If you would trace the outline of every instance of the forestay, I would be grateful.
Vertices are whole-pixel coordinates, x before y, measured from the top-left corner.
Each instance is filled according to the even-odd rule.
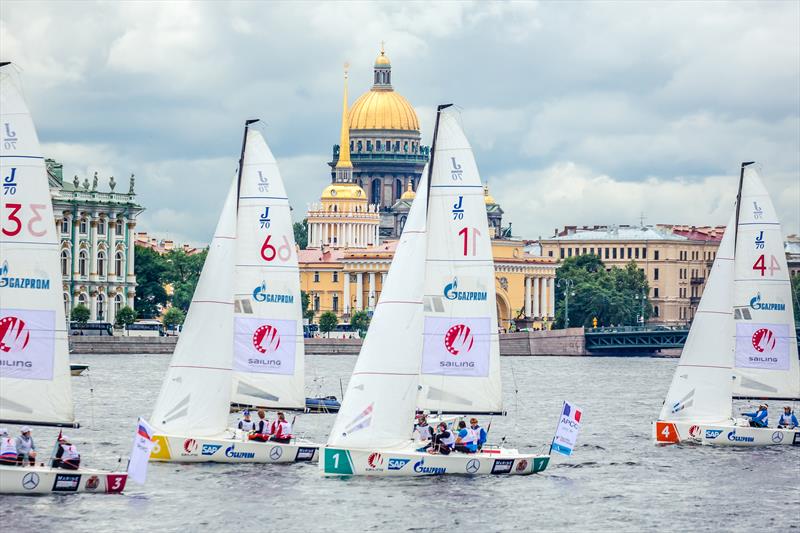
[[[665,421],[690,421],[700,423],[728,423],[732,416],[731,400],[732,384],[731,378],[734,337],[732,314],[732,290],[734,270],[734,240],[735,212],[731,217],[719,247],[703,294],[693,321],[659,419]]]
[[[482,185],[472,150],[459,124],[458,117],[451,112],[441,112],[435,143],[431,176],[424,295],[424,341],[421,372],[421,388],[418,403],[419,408],[437,412],[468,414],[502,411],[500,368],[493,258]]]
[[[236,404],[274,408],[303,409],[305,405],[304,386],[304,348],[302,332],[302,315],[298,263],[289,203],[276,160],[259,131],[247,127],[240,174],[234,290],[235,307],[233,368],[234,377],[231,401]]]
[[[417,400],[423,325],[423,306],[422,302],[425,261],[426,229],[425,215],[427,200],[427,178],[425,170],[398,244],[366,337],[328,441],[328,446],[369,449],[392,449],[406,446],[411,438],[413,418]]]
[[[799,399],[800,395],[800,375],[790,281],[784,249],[783,234],[772,202],[754,165],[744,168],[737,234],[734,293],[733,302],[736,332],[734,397]]]
[[[65,313],[59,259],[59,241],[56,231],[46,168],[33,122],[21,92],[21,82],[13,64],[0,65],[0,190],[0,304],[0,422],[52,425],[74,425]]]
[[[235,252],[236,224],[236,181],[235,177],[228,193],[180,336],[150,421],[161,433],[188,434],[195,436],[217,436],[226,429],[231,391],[231,373],[233,326],[233,257]]]

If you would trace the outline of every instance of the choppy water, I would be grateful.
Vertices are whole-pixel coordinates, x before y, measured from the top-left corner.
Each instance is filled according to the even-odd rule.
[[[124,495],[85,495],[34,497],[0,497],[0,525],[3,531],[190,531],[207,529],[235,531],[402,531],[435,529],[480,531],[581,530],[782,530],[800,527],[800,448],[729,449],[691,446],[656,447],[651,443],[650,422],[657,415],[677,360],[659,359],[529,357],[503,359],[508,418],[494,418],[490,441],[505,436],[507,444],[531,451],[545,447],[552,436],[563,399],[571,400],[583,409],[583,429],[576,454],[569,459],[556,455],[545,473],[527,477],[353,478],[349,479],[321,478],[316,465],[202,465],[150,464],[148,483],[143,488],[130,482]],[[136,417],[149,414],[170,357],[162,355],[74,356],[73,361],[91,364],[90,375],[72,378],[78,417],[84,426],[70,435],[83,452],[85,465],[109,468],[129,453]],[[347,356],[308,357],[309,392],[339,395],[340,377],[345,384],[356,358]],[[324,443],[333,415],[304,415],[295,424],[295,432]],[[35,427],[34,435],[45,454],[57,431]]]

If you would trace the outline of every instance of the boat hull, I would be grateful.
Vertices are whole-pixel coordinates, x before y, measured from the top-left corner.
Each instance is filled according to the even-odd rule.
[[[310,442],[295,439],[290,443],[265,442],[219,437],[220,438],[197,437],[182,435],[158,435],[153,436],[155,444],[149,460],[159,462],[177,462],[190,463],[209,462],[232,463],[274,463],[317,462],[319,457],[319,446]]]
[[[32,495],[82,493],[120,493],[124,490],[127,480],[127,472],[113,472],[90,469],[69,470],[40,466],[28,467],[0,465],[0,494],[28,494]]]
[[[549,455],[520,454],[515,450],[499,449],[494,453],[480,453],[472,454],[452,453],[448,455],[430,454],[409,449],[400,451],[381,451],[348,449],[324,446],[320,458],[320,471],[327,476],[363,475],[376,476],[406,476],[502,474],[507,475],[527,475],[544,471],[550,460]]]
[[[657,444],[675,444],[683,442],[719,446],[773,446],[777,445],[790,446],[800,446],[800,429],[757,428],[730,424],[693,424],[689,422],[671,422],[657,421],[653,426],[653,438]]]

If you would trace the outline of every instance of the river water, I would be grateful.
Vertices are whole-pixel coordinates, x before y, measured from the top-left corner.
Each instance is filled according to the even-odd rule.
[[[651,422],[657,415],[678,360],[650,358],[503,357],[507,417],[494,417],[489,441],[505,437],[507,445],[527,450],[545,449],[553,434],[563,399],[581,406],[583,428],[573,457],[555,456],[545,473],[526,477],[351,478],[321,478],[316,465],[206,465],[150,464],[146,486],[129,483],[124,495],[1,496],[0,526],[4,532],[65,530],[98,532],[223,530],[230,531],[480,531],[583,530],[589,528],[600,531],[685,530],[761,531],[800,528],[800,448],[776,447],[758,449],[685,446],[655,447],[651,440]],[[164,355],[73,355],[73,361],[91,364],[88,376],[72,377],[77,415],[83,426],[70,435],[83,453],[86,466],[110,469],[129,454],[137,415],[149,416],[170,356]],[[308,393],[340,395],[340,380],[345,387],[356,358],[349,356],[308,356]],[[303,415],[296,420],[294,432],[324,443],[334,415]],[[47,453],[57,430],[33,428],[40,450]]]

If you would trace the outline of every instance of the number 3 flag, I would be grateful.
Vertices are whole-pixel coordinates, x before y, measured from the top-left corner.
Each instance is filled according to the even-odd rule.
[[[153,430],[144,419],[138,418],[137,431],[134,437],[133,447],[129,462],[127,471],[130,478],[140,484],[145,484],[147,469],[151,452],[154,446],[153,435]]]
[[[567,456],[571,455],[574,449],[580,429],[582,416],[582,410],[565,401],[555,436],[551,445],[551,450]]]

